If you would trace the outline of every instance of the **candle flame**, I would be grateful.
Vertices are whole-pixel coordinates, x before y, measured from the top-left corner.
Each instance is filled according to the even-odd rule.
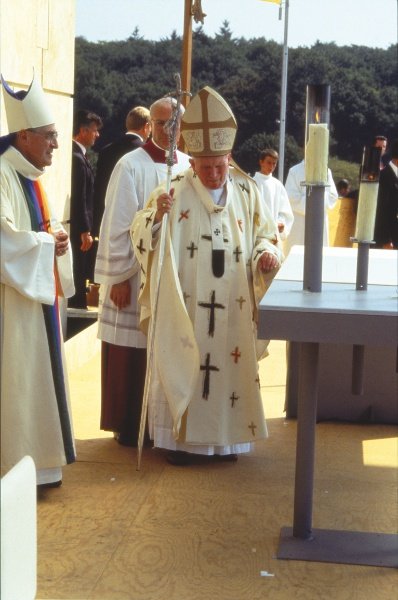
[[[315,115],[315,121],[316,123],[320,123],[320,114],[319,110],[316,110]]]

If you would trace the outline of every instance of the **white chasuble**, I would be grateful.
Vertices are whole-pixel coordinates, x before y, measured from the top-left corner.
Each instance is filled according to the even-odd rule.
[[[250,179],[231,168],[226,186],[225,207],[215,205],[209,192],[190,169],[171,183],[175,190],[173,207],[168,219],[167,242],[162,271],[168,283],[161,283],[159,296],[154,348],[154,382],[158,377],[170,414],[175,416],[175,395],[169,391],[171,381],[176,388],[188,372],[192,373],[190,389],[186,391],[186,408],[180,427],[174,418],[174,433],[186,449],[199,446],[232,447],[268,437],[261,400],[256,339],[257,306],[266,289],[267,282],[257,269],[258,257],[266,250],[281,259],[280,250],[274,245],[277,238],[276,227],[268,210],[261,205],[258,189]],[[136,255],[142,267],[141,302],[143,326],[153,314],[159,240],[152,238],[152,226],[157,197],[163,189],[159,188],[152,193],[147,208],[137,214],[132,227],[133,246],[146,249]],[[176,352],[182,320],[188,316],[198,351],[198,360],[190,348],[180,354]],[[161,408],[160,389],[153,391],[151,399],[156,445],[156,431],[167,427],[165,410]],[[159,352],[159,342],[169,350]],[[178,307],[175,300],[176,292],[179,300]],[[215,251],[219,257],[214,260]]]

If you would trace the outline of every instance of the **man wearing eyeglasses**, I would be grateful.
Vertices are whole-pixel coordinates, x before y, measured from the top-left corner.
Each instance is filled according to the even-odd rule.
[[[131,245],[129,229],[137,211],[142,208],[153,189],[167,178],[166,152],[169,147],[168,121],[172,114],[172,108],[176,101],[169,97],[157,100],[150,107],[152,138],[142,146],[124,155],[117,163],[112,173],[106,193],[105,210],[100,231],[95,273],[95,281],[101,284],[98,338],[102,339],[102,358],[101,429],[114,432],[115,439],[122,445],[136,445],[137,441],[146,369],[146,338],[139,328],[138,296],[140,281],[140,268]],[[172,173],[176,175],[189,167],[189,156],[177,150]]]
[[[57,133],[43,90],[35,78],[27,91],[14,92],[3,79],[3,92],[9,135],[0,138],[1,190],[1,460],[3,471],[10,469],[27,454],[35,461],[38,486],[56,487],[62,483],[62,466],[75,460],[75,450],[67,391],[58,305],[58,296],[68,297],[74,293],[68,235],[54,219],[44,190],[39,180],[45,169],[52,164],[53,151],[58,148]]]
[[[93,146],[100,135],[99,131],[102,126],[102,119],[96,114],[85,109],[76,111],[74,116],[73,131],[72,164],[71,194],[70,205],[70,233],[73,256],[73,268],[76,293],[69,301],[69,307],[87,309],[86,292],[86,280],[93,280],[93,260],[90,252],[93,242],[92,232],[93,224],[93,208],[94,172],[87,156],[87,150]]]

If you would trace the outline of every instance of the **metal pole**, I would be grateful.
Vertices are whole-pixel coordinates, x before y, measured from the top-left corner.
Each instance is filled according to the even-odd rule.
[[[307,342],[302,344],[301,351],[301,366],[299,378],[299,389],[297,423],[297,439],[294,508],[293,536],[306,540],[312,539],[313,482],[314,477],[315,449],[317,402],[319,374],[318,368],[319,356],[319,344]]]
[[[286,107],[287,85],[288,59],[288,24],[289,4],[289,0],[285,0],[285,10],[284,33],[283,56],[282,65],[281,88],[280,126],[279,150],[278,173],[278,178],[283,184],[284,172],[285,141],[286,117]]]
[[[363,345],[354,345],[353,348],[352,371],[352,395],[363,395],[364,391],[364,361],[365,349]],[[356,291],[366,291],[368,287],[368,279],[369,257],[370,242],[358,241],[357,267],[356,276]]]
[[[304,261],[303,284],[303,289],[312,292],[322,292],[322,273],[324,214],[324,205],[325,185],[321,184],[308,184],[306,188],[305,234],[304,245]]]

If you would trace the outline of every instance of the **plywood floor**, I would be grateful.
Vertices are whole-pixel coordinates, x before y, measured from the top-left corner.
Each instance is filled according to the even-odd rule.
[[[70,375],[78,461],[64,469],[64,482],[61,488],[47,491],[38,501],[38,599],[101,600],[287,600],[293,598],[308,600],[393,600],[398,598],[398,574],[394,569],[282,560],[275,559],[280,527],[292,525],[296,422],[284,420],[285,343],[271,342],[271,356],[261,363],[261,376],[263,397],[269,430],[269,439],[258,444],[254,453],[240,457],[237,463],[200,464],[187,467],[174,467],[166,463],[163,452],[150,449],[144,451],[141,472],[136,471],[136,450],[118,446],[108,433],[99,431],[99,355]],[[313,527],[392,533],[397,531],[397,431],[396,427],[322,423],[317,426],[317,447]]]

